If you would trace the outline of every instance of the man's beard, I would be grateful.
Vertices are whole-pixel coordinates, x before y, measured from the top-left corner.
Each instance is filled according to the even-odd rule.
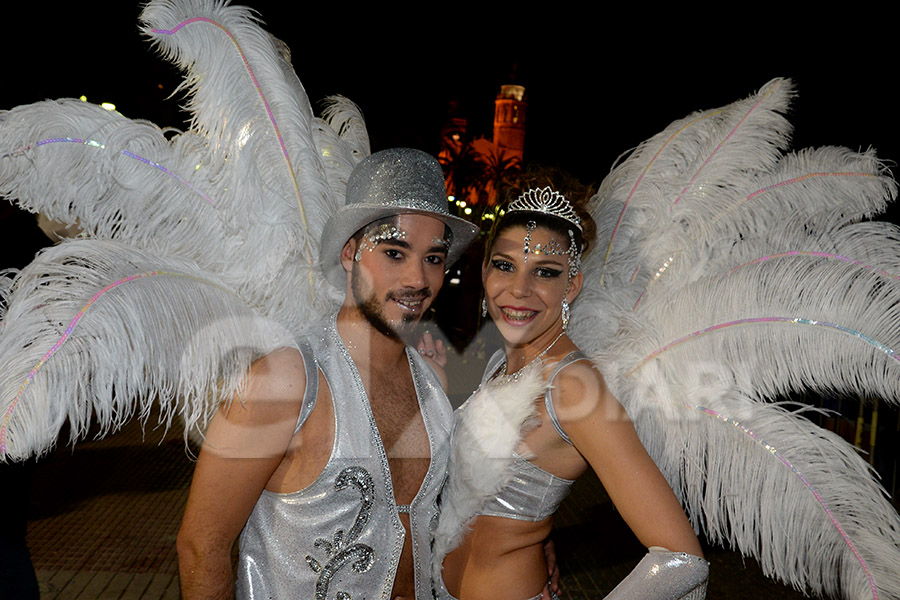
[[[351,278],[351,290],[358,309],[370,325],[388,338],[400,341],[414,333],[418,325],[421,315],[403,314],[400,323],[391,322],[385,315],[375,293],[367,289],[363,282],[363,277],[354,262],[354,272]],[[386,296],[386,301],[393,299],[418,299],[425,300],[431,297],[432,293],[429,287],[417,290],[405,289],[399,292],[391,292]]]

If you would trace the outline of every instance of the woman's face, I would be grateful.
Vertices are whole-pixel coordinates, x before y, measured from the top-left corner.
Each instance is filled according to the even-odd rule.
[[[565,296],[571,304],[580,289],[582,279],[581,272],[569,279],[569,256],[559,252],[568,252],[570,241],[559,234],[540,226],[531,230],[528,255],[525,251],[527,228],[523,226],[513,226],[501,232],[497,237],[483,267],[483,283],[488,311],[507,343],[514,345],[535,344],[548,343],[562,331],[561,314],[562,301]]]

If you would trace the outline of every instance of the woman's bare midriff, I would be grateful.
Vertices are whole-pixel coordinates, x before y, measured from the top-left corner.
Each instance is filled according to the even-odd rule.
[[[540,593],[547,581],[548,575],[543,545],[552,528],[552,518],[534,522],[488,516],[477,516],[471,523],[471,530],[459,547],[449,554],[444,561],[443,577],[446,588],[454,596],[463,600],[524,600]]]

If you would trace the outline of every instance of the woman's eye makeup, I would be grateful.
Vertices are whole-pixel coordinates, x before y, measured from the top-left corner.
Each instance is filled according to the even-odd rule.
[[[538,267],[533,270],[534,275],[541,278],[555,278],[560,276],[563,272],[563,270],[545,266]],[[504,272],[510,272],[514,270],[514,265],[510,262],[506,260],[497,258],[499,259],[492,259],[491,264],[492,268]]]
[[[544,267],[536,269],[536,274],[540,277],[550,278],[554,278],[558,277],[562,274],[562,270],[560,270]]]

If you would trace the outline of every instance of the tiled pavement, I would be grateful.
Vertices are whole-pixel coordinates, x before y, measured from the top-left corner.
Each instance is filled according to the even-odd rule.
[[[179,598],[174,541],[193,466],[179,436],[170,434],[161,443],[159,434],[149,429],[142,442],[140,427],[133,421],[120,432],[101,441],[82,442],[73,450],[62,447],[40,462],[33,476],[28,532],[28,540],[43,600],[165,600]],[[582,478],[558,514],[555,537],[562,570],[565,597],[571,600],[602,598],[642,555],[643,551],[615,514],[596,478]],[[710,548],[707,554],[713,565],[708,598],[749,599],[792,599],[804,596],[764,578],[753,560],[743,561],[736,553]]]
[[[148,427],[144,437],[137,422],[131,422],[120,432],[99,441],[80,442],[75,448],[60,448],[39,464],[33,477],[28,532],[28,541],[43,600],[146,599],[179,599],[175,537],[189,486],[193,465],[186,454],[183,440],[172,432],[161,442],[161,434]]]

